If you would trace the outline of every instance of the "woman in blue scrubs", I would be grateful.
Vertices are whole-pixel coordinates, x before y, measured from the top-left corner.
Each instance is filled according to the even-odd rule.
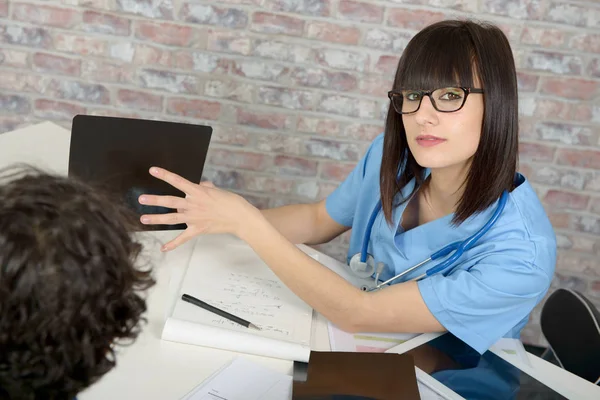
[[[162,249],[168,252],[196,235],[214,233],[232,233],[247,242],[291,290],[340,328],[350,332],[450,332],[481,354],[501,337],[517,338],[532,310],[542,299],[549,288],[555,268],[556,242],[552,227],[533,189],[525,177],[516,172],[518,147],[518,105],[516,71],[510,45],[504,34],[495,26],[462,21],[444,21],[425,28],[409,42],[400,60],[391,93],[385,132],[374,140],[365,155],[343,183],[325,200],[315,204],[294,205],[259,211],[238,195],[219,189],[208,183],[195,184],[156,166],[149,172],[184,192],[186,198],[146,195],[139,196],[140,203],[177,209],[175,213],[140,217],[144,224],[187,224],[187,229]],[[371,214],[375,215],[367,249],[376,265],[383,265],[380,278],[385,280],[418,263],[452,242],[464,240],[479,230],[494,212],[504,191],[508,193],[507,202],[498,220],[473,247],[463,253],[450,270],[416,281],[411,279],[423,274],[423,268],[413,271],[382,290],[370,292],[361,291],[299,250],[293,243],[316,244],[326,242],[352,228],[348,258],[360,252]],[[382,211],[372,212],[381,199]]]

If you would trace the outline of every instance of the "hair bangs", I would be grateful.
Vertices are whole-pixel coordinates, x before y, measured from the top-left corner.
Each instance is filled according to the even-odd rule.
[[[395,90],[406,89],[430,90],[443,87],[473,87],[476,63],[473,44],[467,32],[459,27],[447,27],[447,29],[440,29],[429,32],[425,30],[408,45],[402,57],[396,77]]]

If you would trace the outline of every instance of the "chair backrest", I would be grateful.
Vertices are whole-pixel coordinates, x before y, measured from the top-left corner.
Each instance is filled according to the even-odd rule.
[[[589,381],[597,384],[600,378],[600,312],[587,298],[577,291],[566,289],[558,289],[548,297],[542,309],[541,318],[541,326],[542,332],[560,364],[563,368]]]

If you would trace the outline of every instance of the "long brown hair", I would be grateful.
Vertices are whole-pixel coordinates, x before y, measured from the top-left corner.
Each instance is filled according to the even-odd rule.
[[[464,185],[464,190],[451,223],[460,224],[475,213],[483,211],[497,200],[503,191],[512,189],[518,158],[518,105],[517,82],[514,60],[508,39],[499,28],[491,24],[449,20],[436,23],[425,28],[412,38],[400,59],[394,82],[394,90],[401,88],[428,89],[451,86],[474,87],[474,76],[478,77],[484,91],[484,114],[480,141]],[[398,203],[394,204],[395,197],[405,185],[415,178],[415,190],[424,183],[425,168],[419,165],[410,151],[401,115],[390,104],[386,122],[383,153],[380,174],[380,183],[382,206],[387,221],[391,223],[393,207],[407,200],[410,196],[398,199]]]

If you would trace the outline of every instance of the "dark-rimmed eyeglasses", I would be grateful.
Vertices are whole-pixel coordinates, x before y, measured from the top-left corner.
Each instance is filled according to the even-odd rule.
[[[437,111],[446,113],[458,111],[463,107],[469,94],[472,93],[484,93],[483,89],[463,87],[447,87],[426,91],[422,90],[404,89],[397,91],[389,91],[388,96],[396,112],[400,114],[410,114],[419,110],[423,97],[428,96],[433,106]]]

